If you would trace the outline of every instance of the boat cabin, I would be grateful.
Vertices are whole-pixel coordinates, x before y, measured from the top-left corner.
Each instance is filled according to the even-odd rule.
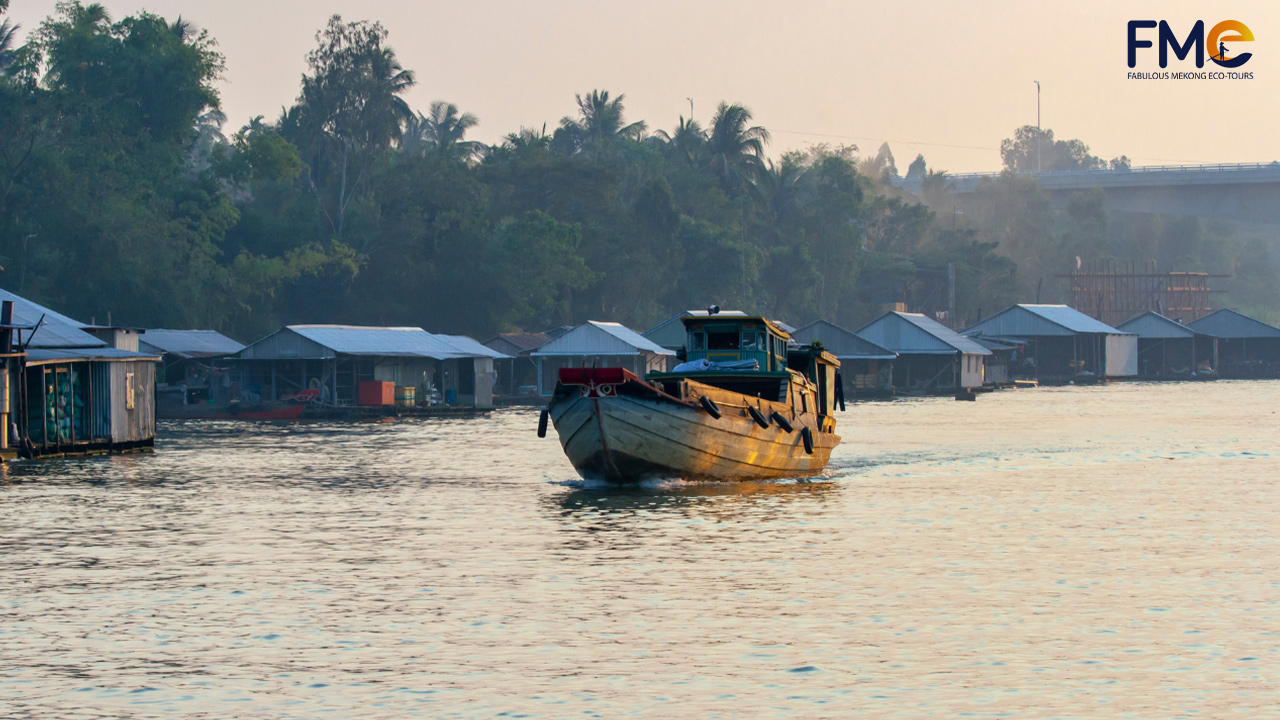
[[[790,333],[765,317],[727,314],[692,316],[683,319],[687,332],[686,363],[704,360],[719,364],[756,362],[756,367],[716,367],[682,372],[650,373],[647,378],[661,383],[669,394],[678,395],[679,380],[690,379],[725,390],[772,401],[794,404],[801,412],[813,410],[820,415],[831,416],[841,395],[838,387],[840,360],[819,345],[790,346]]]
[[[756,360],[760,371],[773,372],[783,370],[787,364],[787,345],[790,335],[766,318],[737,315],[721,317],[712,316],[683,318],[687,332],[686,361],[705,360],[718,363]]]

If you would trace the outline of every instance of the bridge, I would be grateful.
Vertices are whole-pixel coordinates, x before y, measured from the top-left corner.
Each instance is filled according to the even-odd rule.
[[[1259,224],[1280,224],[1280,162],[1244,164],[1143,166],[1117,170],[1057,171],[1019,173],[1020,177],[1036,179],[1058,207],[1063,207],[1075,192],[1101,188],[1106,196],[1106,206],[1109,211],[1182,215]],[[971,195],[1001,174],[995,172],[947,175],[947,190],[954,195]],[[921,194],[922,178],[894,178],[893,184],[913,194]]]

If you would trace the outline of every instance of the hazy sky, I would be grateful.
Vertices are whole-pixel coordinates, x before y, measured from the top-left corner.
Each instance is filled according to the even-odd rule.
[[[491,143],[522,126],[554,128],[560,118],[575,111],[574,95],[598,88],[624,94],[628,120],[646,120],[652,129],[673,127],[694,101],[694,117],[705,125],[720,100],[744,103],[773,134],[770,155],[816,142],[856,143],[866,155],[888,139],[902,170],[920,152],[933,168],[957,172],[999,169],[998,143],[1020,125],[1036,123],[1036,79],[1042,82],[1042,123],[1060,138],[1080,138],[1104,159],[1125,153],[1137,164],[1249,162],[1280,160],[1280,135],[1275,129],[1280,100],[1280,2],[969,2],[760,2],[749,0],[632,1],[470,0],[466,2],[295,0],[103,0],[115,20],[142,8],[171,19],[181,15],[212,33],[227,59],[222,94],[228,133],[259,113],[273,119],[296,97],[307,52],[329,15],[381,21],[403,65],[418,74],[408,102],[423,111],[433,99],[449,100],[482,121],[469,137]],[[1240,20],[1254,32],[1253,57],[1244,67],[1255,79],[1234,81],[1126,80],[1126,22],[1132,19],[1166,20],[1182,35],[1197,21]],[[55,0],[11,0],[10,17],[29,31],[53,11]],[[1137,70],[1157,70],[1154,51],[1148,49]],[[1195,70],[1190,61],[1168,69]]]

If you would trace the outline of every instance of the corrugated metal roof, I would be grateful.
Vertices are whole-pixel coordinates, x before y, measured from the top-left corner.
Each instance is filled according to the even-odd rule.
[[[1244,315],[1234,310],[1223,309],[1186,325],[1199,332],[1226,339],[1240,339],[1280,337],[1280,329]]]
[[[792,334],[792,339],[803,345],[817,341],[821,342],[824,348],[840,359],[864,359],[891,360],[897,357],[896,353],[831,322],[824,320],[817,320],[798,329]]]
[[[500,352],[508,351],[523,352],[535,349],[552,339],[550,335],[543,333],[502,333],[486,341],[484,345]]]
[[[1137,334],[1141,339],[1175,339],[1192,338],[1200,334],[1184,325],[1153,311],[1149,311],[1124,322],[1116,326],[1120,330]]]
[[[264,360],[318,357],[319,348],[324,348],[323,357],[330,357],[334,354],[392,357],[420,357],[441,360],[482,357],[505,358],[502,354],[485,347],[472,339],[461,336],[437,336],[417,327],[374,327],[335,325],[291,325],[263,338],[248,346],[238,354],[241,359]],[[303,339],[285,343],[287,334]],[[311,342],[310,349],[298,346],[303,340]]]
[[[435,334],[435,337],[440,338],[459,352],[474,357],[490,357],[496,359],[509,359],[510,356],[488,347],[468,336],[458,335]]]
[[[958,351],[965,354],[990,355],[990,351],[970,339],[960,335],[922,314],[914,313],[891,312],[858,330],[855,334],[900,354],[950,354]]]
[[[30,348],[51,348],[102,347],[107,346],[105,342],[84,331],[85,324],[7,291],[0,289],[0,300],[8,300],[14,302],[13,317],[13,325],[35,325],[44,316],[44,323],[32,336],[29,331],[22,331],[23,341],[32,338]]]
[[[979,335],[971,338],[976,342],[986,348],[993,351],[1015,350],[1021,343],[1010,341],[1006,339],[997,339]]]
[[[245,345],[213,330],[192,330],[148,329],[139,339],[139,347],[158,354],[173,354],[188,358],[207,358],[234,354],[244,349]]]
[[[656,344],[632,330],[618,323],[590,321],[579,326],[546,344],[530,355],[535,356],[582,356],[633,355],[647,353],[669,356],[676,354]]]
[[[156,362],[161,359],[158,355],[147,353],[142,353],[106,347],[99,348],[74,348],[32,349],[28,351],[26,358],[27,364],[41,364],[54,362],[71,361],[135,360]]]
[[[858,335],[900,355],[949,355],[953,352],[963,352],[967,355],[992,355],[990,351],[933,319],[918,313],[887,313],[858,329]]]
[[[969,333],[980,332],[985,335],[1029,337],[1046,336],[1067,336],[1075,334],[1124,334],[1123,332],[1065,305],[1035,304],[1017,304],[979,322],[965,331]]]

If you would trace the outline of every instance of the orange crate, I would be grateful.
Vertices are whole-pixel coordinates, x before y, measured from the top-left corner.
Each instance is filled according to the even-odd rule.
[[[395,386],[393,382],[360,382],[358,386],[358,404],[362,406],[390,406],[394,404]]]

